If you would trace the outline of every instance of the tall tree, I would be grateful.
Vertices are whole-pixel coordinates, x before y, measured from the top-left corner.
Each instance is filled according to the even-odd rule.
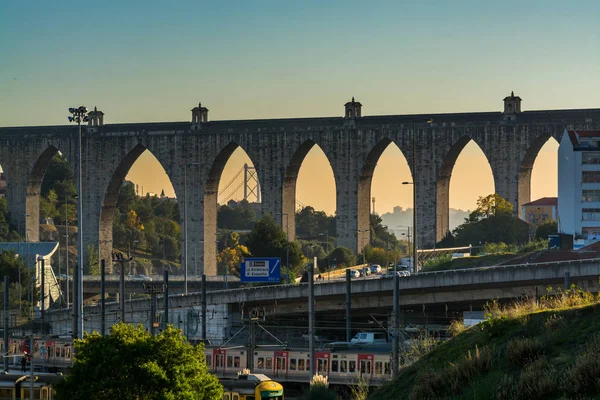
[[[68,374],[55,385],[57,400],[159,400],[180,400],[220,400],[223,395],[223,389],[216,376],[210,374],[204,358],[203,345],[193,346],[184,338],[181,331],[170,326],[157,336],[152,336],[141,326],[122,324],[112,326],[110,335],[102,336],[96,332],[85,336],[84,339],[75,341],[75,356],[73,365]]]
[[[251,254],[258,257],[281,257],[282,264],[286,264],[287,256],[286,252],[289,248],[289,262],[291,271],[296,273],[303,262],[304,258],[298,244],[294,242],[288,242],[285,233],[282,229],[275,221],[271,215],[267,214],[256,224],[246,240],[246,244]]]
[[[219,274],[225,273],[239,276],[240,274],[239,268],[241,259],[250,255],[250,253],[247,247],[239,244],[239,234],[236,232],[231,232],[227,241],[227,246],[219,253],[217,257]]]

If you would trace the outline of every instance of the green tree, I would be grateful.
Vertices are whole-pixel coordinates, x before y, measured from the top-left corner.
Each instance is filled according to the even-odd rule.
[[[287,257],[286,250],[289,249],[289,263],[293,273],[297,273],[302,264],[304,259],[298,243],[288,241],[285,233],[282,229],[275,221],[271,215],[267,214],[260,221],[256,223],[253,229],[246,239],[246,244],[251,254],[257,257],[280,257],[284,264]]]
[[[538,240],[547,240],[549,235],[557,234],[558,230],[558,223],[555,221],[551,221],[553,222],[548,222],[538,225],[535,232],[535,239]]]
[[[74,184],[74,175],[65,157],[61,154],[57,152],[50,161],[49,165],[46,169],[41,187],[41,196],[47,196],[50,190],[54,189],[57,182],[64,181],[72,181]]]
[[[218,274],[224,274],[227,270],[227,274],[233,274],[237,276],[241,275],[239,269],[241,258],[249,256],[250,253],[247,247],[239,244],[239,234],[236,232],[231,232],[227,241],[227,246],[217,255],[218,267]]]
[[[328,256],[330,265],[335,265],[339,266],[348,267],[356,265],[356,258],[353,252],[349,248],[343,247],[336,247]]]
[[[378,215],[374,213],[370,215],[370,226],[371,244],[373,247],[388,248],[392,249],[396,248],[399,244],[397,238],[393,233],[389,232],[388,227],[382,224],[382,218]]]
[[[186,340],[181,331],[170,326],[157,336],[152,336],[141,326],[122,324],[112,326],[110,335],[102,336],[96,332],[84,335],[84,339],[75,341],[75,356],[73,365],[68,374],[55,385],[57,400],[189,400],[221,400],[224,390],[215,375],[210,374],[204,358],[203,345],[193,346]]]
[[[484,218],[488,218],[491,216],[496,216],[502,214],[512,215],[513,205],[509,201],[496,194],[491,194],[485,197],[479,197],[476,210],[470,214],[469,219],[472,222],[478,221]]]
[[[320,234],[324,234],[329,233],[329,236],[334,237],[336,236],[335,225],[335,216],[328,216],[324,211],[316,211],[313,207],[307,206],[303,208],[303,209],[296,213],[296,233],[299,237],[308,238],[315,238]]]

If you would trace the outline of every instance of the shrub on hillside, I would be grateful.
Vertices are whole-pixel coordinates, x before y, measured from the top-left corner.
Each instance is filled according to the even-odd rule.
[[[600,335],[597,334],[590,339],[587,344],[585,349],[578,355],[573,366],[568,369],[566,373],[563,385],[566,392],[573,394],[581,394],[592,393],[600,391]]]
[[[468,327],[464,325],[464,321],[462,320],[453,320],[450,324],[448,328],[448,332],[450,333],[452,337],[454,337],[466,330]]]
[[[557,390],[558,386],[556,376],[556,370],[544,356],[526,366],[522,371],[516,386],[516,398],[524,400],[533,400],[550,398],[553,393]]]
[[[520,338],[509,341],[507,344],[506,353],[507,359],[512,363],[521,367],[525,367],[538,359],[543,354],[543,348],[538,340],[527,338]]]
[[[450,368],[447,369],[444,374],[445,380],[452,393],[461,393],[465,386],[471,384],[475,377],[479,376],[486,373],[491,369],[492,361],[492,351],[488,348],[484,348],[480,351],[476,345],[474,356],[469,349],[469,351],[465,359],[455,364],[451,364]]]
[[[412,390],[409,396],[409,400],[432,400],[439,399],[444,391],[444,384],[442,375],[439,371],[429,370],[423,370],[417,377]]]

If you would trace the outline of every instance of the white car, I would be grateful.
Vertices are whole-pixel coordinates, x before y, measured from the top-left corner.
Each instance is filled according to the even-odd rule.
[[[129,275],[129,279],[135,281],[152,281],[152,278],[146,275]]]
[[[376,264],[375,264],[370,267],[370,272],[373,274],[380,274],[382,271],[382,267],[380,265]]]

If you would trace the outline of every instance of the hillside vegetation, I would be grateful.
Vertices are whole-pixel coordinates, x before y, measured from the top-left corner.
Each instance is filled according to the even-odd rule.
[[[401,370],[398,377],[381,388],[371,396],[371,400],[480,399],[527,399],[600,398],[600,298],[573,288],[557,297],[543,299],[538,302],[529,299],[504,309],[495,302],[487,306],[487,312],[495,316],[476,326],[465,330],[455,328],[456,337],[440,344],[413,364]]]

